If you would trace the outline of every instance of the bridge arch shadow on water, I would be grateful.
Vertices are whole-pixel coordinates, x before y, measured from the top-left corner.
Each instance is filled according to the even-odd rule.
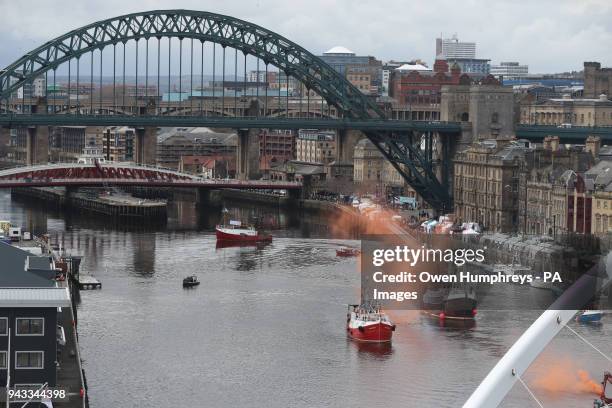
[[[0,126],[94,125],[165,126],[204,126],[242,128],[246,127],[298,129],[303,128],[359,129],[371,140],[413,189],[435,208],[450,211],[452,202],[448,189],[449,159],[448,148],[442,149],[446,157],[434,158],[433,138],[442,135],[445,145],[462,130],[458,123],[397,121],[387,119],[372,97],[364,94],[324,61],[282,36],[255,24],[224,15],[190,10],[158,10],[130,14],[93,23],[66,33],[27,53],[0,72]],[[36,79],[43,77],[50,85],[41,99],[26,95]],[[204,91],[204,72],[212,70],[212,91]],[[247,79],[247,67],[256,69],[257,77],[255,90]],[[299,84],[294,96],[289,94],[290,84],[294,81]],[[58,76],[68,83],[65,90],[58,87]],[[172,75],[178,69],[180,81],[172,84]],[[268,76],[272,72],[276,72],[276,81],[271,83]],[[424,145],[420,142],[424,133],[430,141]],[[21,88],[22,98],[15,97]],[[163,85],[167,93],[160,92]]]

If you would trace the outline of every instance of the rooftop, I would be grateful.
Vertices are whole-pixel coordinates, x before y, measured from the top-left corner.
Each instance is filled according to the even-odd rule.
[[[354,55],[356,54],[352,51],[342,46],[337,46],[330,48],[328,51],[324,52],[325,55],[330,54],[347,54]]]
[[[0,308],[7,307],[22,307],[27,308],[50,307],[71,307],[70,297],[69,292],[67,287],[62,288],[58,287],[51,287],[49,288],[0,288]]]
[[[421,64],[404,64],[395,69],[401,71],[431,71],[431,69]]]
[[[51,262],[48,256],[34,256],[29,252],[5,243],[0,243],[0,258],[3,266],[0,270],[0,287],[11,288],[55,287],[55,281],[51,279],[55,278],[55,271],[51,269]]]

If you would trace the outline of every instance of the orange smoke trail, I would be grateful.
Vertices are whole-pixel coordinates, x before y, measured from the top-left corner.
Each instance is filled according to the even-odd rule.
[[[568,360],[557,362],[553,362],[542,367],[540,371],[544,371],[531,383],[534,387],[552,394],[558,393],[591,394],[600,395],[602,391],[602,387],[600,383],[592,379],[587,371],[582,369],[578,369],[574,363]]]
[[[391,217],[397,212],[381,209],[377,210],[376,214],[369,216],[365,213],[361,214],[357,211],[348,208],[342,211],[336,211],[329,221],[328,225],[333,235],[341,236],[357,230],[363,234],[377,235],[390,233],[389,226],[391,222]]]

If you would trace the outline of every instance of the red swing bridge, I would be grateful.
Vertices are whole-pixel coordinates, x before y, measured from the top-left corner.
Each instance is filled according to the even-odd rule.
[[[178,187],[224,189],[287,190],[291,192],[300,192],[302,188],[302,183],[293,181],[253,180],[217,179],[207,178],[185,173],[170,169],[128,162],[101,163],[97,162],[91,164],[71,163],[45,164],[12,168],[0,171],[0,188],[39,187],[94,187],[123,186],[158,187]]]

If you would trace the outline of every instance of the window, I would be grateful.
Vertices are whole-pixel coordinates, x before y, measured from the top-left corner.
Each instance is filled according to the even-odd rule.
[[[16,318],[16,336],[44,336],[44,318]]]
[[[7,367],[7,351],[0,351],[0,369],[6,369]]]
[[[44,351],[15,351],[15,369],[40,369],[44,368],[43,361]]]
[[[1,317],[0,320],[0,336],[6,336],[8,333],[8,318],[6,317]]]

